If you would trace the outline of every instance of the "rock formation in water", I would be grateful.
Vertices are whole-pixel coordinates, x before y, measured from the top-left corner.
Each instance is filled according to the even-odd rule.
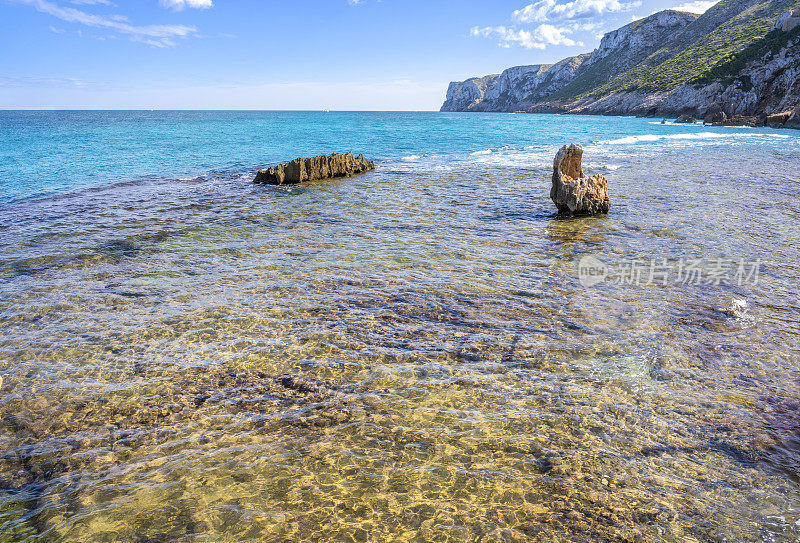
[[[586,177],[582,169],[582,158],[584,150],[582,146],[575,144],[561,148],[555,157],[551,191],[550,195],[561,215],[573,216],[603,214],[608,213],[610,206],[610,200],[607,188],[608,180],[602,175]]]
[[[668,116],[685,114],[696,118],[741,116],[755,118],[759,125],[767,124],[767,115],[793,112],[782,125],[772,118],[771,126],[792,127],[800,124],[800,119],[794,111],[800,104],[800,9],[795,8],[798,0],[722,0],[702,15],[666,10],[634,22],[605,35],[597,49],[591,53],[569,58],[551,66],[539,65],[511,68],[500,74],[451,83],[442,111],[510,111]]]
[[[324,155],[308,158],[298,158],[290,162],[278,165],[265,170],[259,170],[254,180],[255,184],[266,184],[279,185],[296,184],[306,181],[313,181],[352,176],[376,169],[374,162],[368,160],[361,154],[356,157],[352,153]]]
[[[800,129],[800,104],[793,110],[791,115],[786,122],[785,125],[786,128],[796,128]]]
[[[704,124],[711,125],[724,125],[727,121],[727,114],[720,109],[716,109],[707,113],[704,118]]]
[[[684,114],[680,116],[676,119],[675,123],[684,124],[695,124],[697,121],[693,116]]]

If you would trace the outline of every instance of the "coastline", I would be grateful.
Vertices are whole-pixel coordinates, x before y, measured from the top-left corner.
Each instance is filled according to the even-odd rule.
[[[580,116],[595,116],[629,118],[663,119],[672,117],[676,119],[685,114],[685,112],[671,111],[655,114],[646,114],[630,112],[601,112],[586,110],[578,111],[541,108],[531,111],[460,111],[454,112],[450,111],[441,113],[491,114],[510,114],[519,115],[526,114]],[[800,123],[796,124],[784,125],[766,124],[767,116],[759,123],[760,119],[752,117],[753,121],[744,124],[732,122],[706,122],[699,120],[694,123],[681,123],[689,126],[724,127],[790,129],[800,129]]]
[[[777,124],[789,128],[800,127],[800,12],[782,0],[772,0],[754,5],[752,0],[723,0],[701,15],[669,10],[661,11],[606,34],[593,52],[565,59],[553,65],[515,66],[498,74],[450,82],[441,111],[481,111],[653,116],[658,117],[687,115],[699,119],[757,126]],[[740,15],[747,9],[753,10],[746,18]]]

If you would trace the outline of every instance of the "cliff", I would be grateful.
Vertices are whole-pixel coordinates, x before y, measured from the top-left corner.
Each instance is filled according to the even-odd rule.
[[[791,110],[800,103],[800,4],[797,0],[723,0],[701,15],[666,10],[634,22],[605,35],[597,49],[591,53],[565,59],[551,66],[530,66],[509,69],[498,76],[451,83],[442,111],[514,111],[580,113],[668,115],[686,113],[700,117],[722,110],[729,116],[737,115],[760,116]],[[482,81],[483,89],[477,87],[475,81]]]
[[[516,66],[496,75],[491,75],[480,78],[473,78],[463,82],[450,84],[447,94],[447,99],[441,111],[489,111],[513,109],[519,102],[542,85],[542,74],[546,73],[551,66],[547,65]]]

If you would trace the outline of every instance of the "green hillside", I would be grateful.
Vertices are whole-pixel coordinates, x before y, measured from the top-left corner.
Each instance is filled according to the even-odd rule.
[[[737,79],[743,79],[742,83],[747,87],[749,83],[749,76],[740,77],[741,73],[751,61],[764,58],[768,56],[773,57],[792,42],[797,42],[797,38],[800,38],[800,26],[788,33],[777,30],[773,30],[760,39],[724,59],[719,63],[707,70],[701,75],[692,81],[692,83],[703,85],[718,81],[727,86]]]
[[[665,45],[653,52],[632,68],[617,72],[610,80],[600,83],[597,75],[614,71],[614,59],[610,57],[593,66],[560,92],[553,99],[598,98],[619,92],[640,90],[646,92],[667,91],[683,84],[699,80],[714,67],[731,61],[737,53],[768,34],[779,16],[790,9],[800,6],[800,0],[723,0],[691,23]]]

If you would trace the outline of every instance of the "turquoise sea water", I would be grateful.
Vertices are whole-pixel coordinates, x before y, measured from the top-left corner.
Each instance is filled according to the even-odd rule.
[[[393,163],[406,157],[429,158],[421,162],[449,164],[455,161],[501,166],[538,167],[548,162],[561,143],[574,141],[587,146],[609,141],[592,160],[600,161],[632,153],[658,154],[690,151],[699,147],[723,148],[735,153],[745,148],[788,153],[787,159],[797,158],[797,137],[793,131],[658,124],[659,119],[492,114],[471,115],[435,113],[307,112],[0,112],[0,198],[5,200],[68,192],[80,188],[95,187],[150,178],[179,178],[248,171],[296,157],[351,150],[367,152],[372,158]]]
[[[661,124],[658,119],[489,114],[214,112],[0,112],[0,541],[670,541],[797,541],[800,536],[800,178],[800,131]],[[553,157],[561,144],[583,143],[585,171],[608,176],[612,208],[608,217],[558,219],[549,196]],[[378,161],[375,173],[289,188],[252,185],[254,169],[298,156],[350,150]],[[587,258],[606,267],[607,280],[593,285],[581,279],[578,263]]]

